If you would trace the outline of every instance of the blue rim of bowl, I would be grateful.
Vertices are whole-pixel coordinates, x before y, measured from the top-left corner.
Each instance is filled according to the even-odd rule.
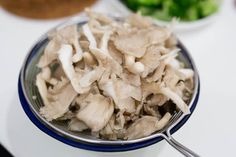
[[[150,145],[154,144],[163,140],[163,137],[159,136],[156,137],[145,141],[129,144],[119,145],[103,145],[87,143],[82,141],[76,141],[72,139],[68,138],[67,138],[61,134],[59,134],[55,132],[42,123],[32,111],[29,104],[23,91],[22,84],[21,76],[23,72],[22,73],[22,69],[19,76],[18,85],[18,93],[21,104],[22,107],[24,111],[33,124],[37,126],[41,131],[63,143],[67,144],[71,146],[83,149],[92,151],[109,152],[113,152],[128,151],[137,149],[149,146]],[[195,109],[199,98],[200,90],[200,83],[199,76],[197,76],[198,78],[198,83],[196,96],[190,109],[191,113],[191,114],[187,115],[170,130],[171,134],[175,133],[178,129],[182,127],[190,117]],[[27,59],[26,60],[26,65],[28,65],[31,60],[37,53],[41,46],[47,42],[47,38],[46,40],[42,40],[35,45],[30,52]],[[193,61],[189,58],[191,58],[186,49],[180,42],[178,46],[179,48],[180,46],[182,55],[186,58],[192,67],[194,67]]]

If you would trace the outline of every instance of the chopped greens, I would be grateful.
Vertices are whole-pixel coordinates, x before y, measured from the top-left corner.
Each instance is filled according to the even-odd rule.
[[[166,21],[170,21],[173,17],[179,18],[182,21],[192,21],[200,19],[210,15],[214,13],[218,10],[218,0],[123,0],[124,4],[126,4],[128,8],[135,12],[139,12],[141,14],[146,16],[150,16],[154,18]]]

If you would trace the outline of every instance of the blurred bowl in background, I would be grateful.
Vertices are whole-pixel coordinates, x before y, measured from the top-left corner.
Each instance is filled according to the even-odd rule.
[[[83,11],[84,8],[92,5],[97,1],[95,0],[45,0],[0,0],[0,4],[3,8],[12,13],[19,16],[36,19],[51,19],[64,17],[76,14],[77,13]]]

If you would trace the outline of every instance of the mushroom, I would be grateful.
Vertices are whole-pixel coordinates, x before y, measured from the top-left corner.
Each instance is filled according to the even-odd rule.
[[[156,94],[160,93],[160,89],[161,83],[159,82],[153,82],[149,83],[147,82],[143,82],[141,87],[142,91],[142,100],[146,99],[147,96],[151,94]]]
[[[126,22],[130,24],[132,26],[140,29],[141,28],[148,28],[152,26],[153,24],[152,20],[150,18],[139,16],[141,15],[136,14],[132,14],[128,16],[126,20]]]
[[[135,101],[130,97],[133,97],[137,99],[140,99],[141,97],[140,93],[142,92],[137,88],[130,86],[128,84],[124,84],[120,82],[117,78],[113,77],[113,78],[107,80],[103,82],[103,80],[100,81],[99,84],[100,89],[102,89],[105,95],[110,97],[114,100],[116,107],[117,108],[125,111],[131,113],[135,111]],[[126,91],[126,89],[124,89],[126,85],[128,85],[127,87],[127,89],[130,91]],[[119,94],[123,91],[119,91],[122,90],[126,93],[123,93],[123,95]],[[107,78],[102,78],[105,79]],[[121,87],[122,86],[124,87]]]
[[[50,104],[48,99],[47,96],[47,89],[46,82],[43,78],[41,73],[39,73],[38,75],[37,73],[36,80],[36,85],[38,89],[40,95],[44,103],[44,105],[48,106]]]
[[[43,67],[41,73],[41,77],[48,83],[52,85],[56,85],[59,81],[58,79],[53,77],[52,74],[50,67],[46,66],[48,67]],[[62,78],[62,75],[61,76]]]
[[[161,106],[165,104],[168,100],[169,99],[165,96],[161,94],[155,94],[149,99],[151,100],[147,100],[147,104],[150,106],[157,106],[155,105],[160,106]]]
[[[167,87],[163,87],[160,89],[160,93],[161,93],[172,100],[176,105],[183,113],[187,115],[188,114],[190,114],[190,112],[189,108],[185,102],[180,98],[182,97],[179,97],[176,93],[172,91]]]
[[[68,79],[72,80],[73,76],[74,78],[75,72],[73,65],[72,60],[73,53],[72,46],[67,44],[63,44],[58,52],[58,57],[62,65],[62,67],[65,73],[68,78]]]
[[[192,79],[194,75],[194,74],[193,70],[189,69],[179,69],[180,70],[178,71],[184,75],[183,78],[184,76],[183,80]]]
[[[143,72],[145,68],[143,64],[140,62],[135,62],[135,57],[134,57],[130,55],[125,55],[125,64],[127,69],[131,72],[135,74],[139,74]]]
[[[158,110],[158,107],[156,106],[151,106],[147,103],[144,103],[143,108],[144,106],[144,110],[147,114],[148,115],[156,117],[160,119],[162,117]]]
[[[120,35],[119,35],[114,39],[114,43],[118,50],[120,50],[122,53],[130,55],[135,57],[140,58],[144,55],[148,46],[152,44],[159,44],[163,42],[168,39],[169,35],[170,35],[169,31],[164,28],[156,28],[150,27],[152,28],[145,29],[141,29],[138,31],[132,31],[128,33]]]
[[[108,52],[112,58],[118,62],[120,64],[124,63],[123,62],[123,56],[121,52],[116,48],[113,41],[109,41],[108,44]]]
[[[181,79],[182,78],[178,76],[173,68],[174,67],[172,67],[168,65],[167,64],[165,71],[165,76],[163,78],[163,82],[165,82],[165,86],[169,87],[170,89],[174,91],[177,84]]]
[[[135,100],[133,98],[129,97],[124,99],[119,99],[119,102],[115,105],[119,108],[117,109],[124,111],[128,113],[134,113],[136,110]]]
[[[83,93],[89,91],[89,88],[83,88],[79,86],[79,79],[81,78],[81,74],[80,73],[76,73],[74,68],[72,64],[73,64],[72,59],[72,46],[70,45],[64,44],[58,52],[58,57],[62,65],[62,67],[67,77],[70,81],[75,91],[79,93]]]
[[[112,115],[114,110],[114,107],[112,102],[110,99],[103,96],[99,94],[93,95],[94,94],[89,94],[87,98],[86,97],[80,105],[81,108],[79,110],[76,116],[79,120],[83,121],[93,132],[96,132],[100,130],[105,127]]]
[[[169,121],[171,117],[171,114],[167,112],[160,120],[156,117],[150,116],[144,116],[141,118],[135,121],[127,130],[125,138],[127,138],[129,140],[140,138],[147,136],[157,131],[162,129]]]
[[[155,126],[157,131],[162,129],[167,125],[171,118],[172,117],[170,113],[168,112],[166,112],[164,116],[161,118],[159,122],[157,122]]]
[[[97,68],[87,73],[76,73],[71,61],[72,55],[72,47],[69,45],[62,45],[62,47],[59,51],[59,59],[62,65],[64,71],[69,80],[70,80],[73,87],[78,93],[83,93],[88,92],[90,88],[89,87],[93,82],[99,79],[104,71],[104,68],[100,67]]]
[[[92,55],[92,54],[88,52],[84,52],[83,55],[84,61],[87,65],[94,66],[96,65],[96,61]]]
[[[75,117],[75,113],[73,113],[70,109],[60,117],[56,119],[62,121],[69,120],[73,119]],[[73,102],[72,101],[72,103],[73,103]],[[71,105],[72,105],[72,104],[71,103]]]
[[[140,138],[147,136],[155,132],[156,131],[156,127],[155,126],[158,121],[158,119],[157,117],[149,116],[143,116],[142,118],[138,119],[128,128],[126,133],[125,138],[129,140]]]
[[[62,91],[60,90],[65,87],[69,82],[69,80],[67,78],[61,77],[61,79],[59,79],[55,85],[51,86],[50,85],[48,89],[48,93],[49,93],[53,95],[53,94],[57,94]]]
[[[121,51],[123,53],[131,56],[140,58],[141,57],[145,54],[146,48],[146,47],[148,43],[147,39],[145,38],[146,32],[144,32],[140,30],[139,32],[135,31],[130,32],[125,34],[119,35],[114,39],[114,43],[117,49]]]
[[[85,35],[89,42],[89,49],[96,49],[97,47],[96,39],[94,37],[90,29],[88,24],[84,24],[86,25],[82,26],[82,28],[84,35]]]
[[[142,91],[140,86],[136,87],[138,86],[135,86],[128,84],[123,81],[118,79],[115,83],[115,89],[117,94],[120,99],[125,99],[129,97],[131,97],[135,99],[136,100],[141,101],[142,97]]]
[[[122,110],[120,110],[116,115],[116,116],[115,120],[116,118],[116,122],[114,126],[114,129],[117,130],[123,129],[125,124],[125,119],[123,113],[124,115],[124,111]]]
[[[99,13],[95,12],[97,13],[91,11],[89,8],[86,8],[85,11],[88,16],[92,19],[96,19],[97,20],[103,24],[109,25],[109,24],[113,23],[113,19],[112,19],[109,17],[104,15],[104,14]]]
[[[139,75],[128,72],[130,71],[124,70],[120,77],[122,78],[122,80],[129,84],[133,85],[134,86],[140,86],[141,84],[141,80]]]
[[[50,101],[49,104],[44,104],[46,105],[41,108],[40,109],[40,114],[41,114],[49,121],[53,121],[51,120],[56,119],[60,117],[65,113],[67,112],[70,105],[76,96],[77,94],[74,90],[72,86],[69,84],[65,86],[67,87],[62,88],[64,89],[59,93],[51,96],[51,100],[52,98],[54,99]]]
[[[161,56],[159,60],[164,60],[165,62],[166,63],[167,63],[171,60],[175,58],[178,54],[178,52],[181,50],[176,48],[172,50],[168,53],[166,53],[166,54]]]
[[[165,45],[167,48],[171,48],[175,47],[178,43],[178,42],[175,36],[173,34],[166,40]]]
[[[112,32],[107,31],[107,32],[104,33],[100,43],[100,48],[101,52],[103,52],[107,57],[112,58],[110,54],[108,52],[108,44],[110,36]]]
[[[84,53],[85,52],[89,52],[89,42],[86,38],[85,36],[81,36],[79,40],[80,45]]]
[[[116,140],[118,137],[117,130],[115,130],[115,114],[113,114],[110,119],[106,126],[101,130],[100,129],[99,133],[102,138],[113,140]]]
[[[164,74],[165,67],[166,65],[164,61],[161,61],[157,68],[155,70],[153,74],[149,76],[147,76],[147,80],[146,78],[147,82],[151,83],[149,82],[155,82],[161,79]]]
[[[63,44],[68,44],[72,45],[75,50],[76,53],[74,54],[73,59],[72,57],[73,62],[77,62],[81,60],[82,58],[82,50],[79,43],[79,37],[77,31],[77,25],[70,25],[68,26],[67,26],[61,29],[57,30],[58,31],[56,37],[60,39],[61,40]]]
[[[121,126],[120,123],[124,122],[125,118],[124,120],[123,112],[119,112],[117,115],[117,117],[114,113],[108,123],[100,132],[101,137],[107,139],[112,140],[123,139],[125,135],[126,129],[124,125],[124,128],[118,126]],[[121,113],[123,114],[120,114]]]
[[[97,80],[99,80],[105,70],[105,68],[101,67],[96,67],[95,69],[85,74],[80,78],[78,82],[82,88],[86,88],[90,86],[91,84]]]
[[[107,46],[110,34],[110,32],[108,32],[104,33],[103,38],[102,36],[101,47],[99,48],[97,48],[97,44],[95,39],[87,23],[83,27],[83,31],[85,35],[89,41],[90,43],[89,48],[92,53],[96,58],[100,64],[104,64],[101,66],[113,66],[111,67],[115,70],[113,71],[119,75],[120,75],[122,71],[122,68],[119,63],[114,60],[110,55],[108,52]]]
[[[153,46],[148,47],[145,54],[139,61],[140,62],[144,65],[144,68],[145,66],[143,73],[142,71],[142,76],[143,78],[147,76],[148,74],[153,72],[159,65],[160,63],[157,59],[161,57],[161,51],[165,51],[165,48],[155,45],[151,45]]]
[[[87,129],[89,129],[87,125],[81,121],[76,118],[72,118],[74,119],[71,119],[68,125],[69,130],[79,132],[83,131]]]
[[[60,48],[60,42],[59,42],[54,38],[51,40],[50,40],[46,47],[44,51],[44,54],[41,56],[39,61],[37,65],[40,69],[41,68],[48,66],[51,63],[57,59],[57,52]]]

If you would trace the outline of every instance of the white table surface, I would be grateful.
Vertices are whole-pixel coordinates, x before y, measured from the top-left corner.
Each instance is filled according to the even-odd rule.
[[[236,8],[233,4],[233,0],[225,0],[219,17],[216,22],[200,30],[179,34],[179,37],[193,55],[199,71],[201,80],[201,93],[199,102],[194,113],[187,123],[178,131],[174,135],[174,137],[198,153],[203,156],[236,156],[236,121],[236,102],[234,101],[236,98],[236,19]],[[100,153],[82,150],[64,144],[48,136],[32,124],[22,109],[18,99],[17,88],[17,82],[19,71],[25,55],[35,41],[50,28],[63,21],[64,19],[52,21],[39,21],[26,19],[17,17],[6,12],[0,8],[0,88],[0,141],[14,156],[21,157],[38,157],[56,156],[60,157],[67,156],[85,157],[120,156],[120,153]],[[163,141],[162,142],[143,149],[122,153],[122,156],[129,157],[181,156],[179,153]],[[95,6],[95,10],[110,12],[116,12],[108,1],[104,0]]]

